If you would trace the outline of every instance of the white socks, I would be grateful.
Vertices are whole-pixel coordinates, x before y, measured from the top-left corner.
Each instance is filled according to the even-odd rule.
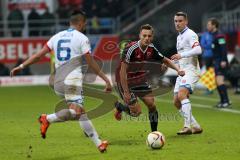
[[[101,140],[99,138],[98,134],[95,129],[91,121],[88,119],[87,114],[82,114],[80,117],[79,122],[81,127],[84,131],[95,144],[97,147],[101,144]]]
[[[63,109],[59,111],[58,112],[53,114],[47,115],[47,119],[49,123],[60,122],[66,121],[69,120],[74,120],[76,118],[76,114],[75,110],[71,109]]]
[[[192,114],[191,112],[191,123],[192,127],[200,128],[200,126]]]
[[[62,121],[57,117],[58,116],[54,113],[52,114],[47,115],[47,119],[49,123],[60,122]]]
[[[186,127],[190,128],[192,124],[193,128],[194,127],[200,128],[200,126],[197,122],[193,115],[192,116],[191,108],[191,104],[189,100],[190,99],[185,99],[181,101],[181,105],[182,105],[181,109],[179,110],[180,114],[184,117],[184,127]]]
[[[95,144],[97,147],[101,144],[101,140],[99,138],[98,134],[95,129],[91,121],[88,119],[87,114],[82,114],[80,117],[79,121],[80,125],[83,130]],[[75,110],[71,109],[64,109],[58,112],[53,114],[47,115],[47,119],[49,123],[60,122],[66,121],[68,120],[72,120],[76,119],[76,114]]]

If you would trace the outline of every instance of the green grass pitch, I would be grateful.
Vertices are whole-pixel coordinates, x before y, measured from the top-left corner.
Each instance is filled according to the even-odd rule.
[[[233,108],[228,110],[219,110],[212,107],[219,100],[216,94],[208,96],[203,96],[201,91],[197,91],[191,98],[193,105],[193,113],[202,126],[204,131],[201,135],[177,136],[176,133],[182,126],[182,120],[177,114],[177,112],[172,103],[172,92],[156,98],[157,105],[160,115],[159,130],[166,136],[166,145],[160,150],[152,150],[147,147],[145,143],[147,135],[150,131],[150,127],[147,118],[147,111],[145,106],[143,106],[143,114],[137,119],[130,119],[124,115],[124,120],[120,121],[116,121],[113,117],[113,112],[110,112],[98,118],[92,120],[101,138],[108,140],[110,144],[107,152],[103,154],[99,152],[89,138],[85,137],[77,122],[56,123],[51,125],[49,129],[45,140],[41,139],[37,119],[41,113],[50,113],[54,112],[54,105],[60,100],[48,86],[36,86],[34,87],[0,87],[0,160],[24,160],[28,159],[41,160],[102,160],[147,160],[151,159],[155,160],[159,159],[170,160],[227,160],[240,159],[240,96],[234,95],[230,92],[231,99]],[[102,101],[90,97],[86,97],[85,102],[86,109],[90,110],[91,106],[95,106]]]

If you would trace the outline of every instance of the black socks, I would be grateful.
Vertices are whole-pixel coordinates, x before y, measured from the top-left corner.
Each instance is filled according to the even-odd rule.
[[[130,114],[130,110],[128,106],[129,105],[125,105],[117,101],[115,104],[115,108],[116,107],[118,111],[123,111],[127,113],[128,114]]]
[[[221,102],[221,103],[225,103],[229,102],[229,100],[226,87],[224,83],[223,85],[217,86],[218,91],[220,96]]]
[[[149,112],[149,118],[152,132],[153,131],[157,131],[158,123],[158,111],[156,110],[153,112]]]

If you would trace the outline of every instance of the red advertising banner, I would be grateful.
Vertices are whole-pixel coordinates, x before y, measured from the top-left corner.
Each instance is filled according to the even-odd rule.
[[[42,48],[48,40],[47,38],[13,38],[11,39],[0,39],[0,62],[5,63],[16,63],[18,59],[26,59],[37,52],[38,51],[42,49]],[[111,60],[112,56],[115,54],[119,54],[119,37],[117,36],[111,35],[113,36],[89,36],[92,48],[94,52],[93,54],[102,60]],[[50,54],[47,54],[46,57],[42,58],[40,62],[41,63],[50,61]]]
[[[14,8],[19,8],[21,10],[31,10],[32,8],[39,9],[43,9],[47,8],[46,0],[30,0],[32,1],[26,0],[8,0],[8,9],[11,10],[16,9]]]
[[[112,35],[114,36],[102,36],[96,47],[96,49],[94,51],[94,56],[96,56],[102,60],[111,60],[113,56],[113,55],[118,54],[119,54],[120,49],[119,48],[119,36]]]
[[[30,56],[40,50],[44,46],[48,39],[43,38],[25,39],[19,38],[21,39],[0,39],[0,62],[7,63],[15,63],[19,58],[24,59],[28,58]],[[50,61],[49,54],[48,57],[44,57],[40,62],[46,62]]]

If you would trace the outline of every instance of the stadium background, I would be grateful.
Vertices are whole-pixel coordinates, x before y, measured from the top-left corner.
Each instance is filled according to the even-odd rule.
[[[150,23],[156,29],[154,42],[158,48],[165,56],[169,56],[175,52],[176,33],[174,27],[172,18],[175,12],[181,10],[187,12],[189,17],[189,27],[201,35],[206,27],[206,19],[213,16],[219,18],[221,25],[221,31],[226,35],[229,53],[236,53],[240,46],[239,15],[240,15],[239,2],[236,0],[204,0],[200,1],[184,0],[154,0],[150,1],[144,0],[139,1],[133,0],[128,1],[112,0],[54,0],[50,1],[42,0],[1,0],[0,5],[1,9],[0,14],[0,62],[6,64],[10,69],[14,66],[19,58],[25,59],[30,55],[39,50],[50,37],[53,34],[68,27],[68,18],[72,11],[81,9],[86,11],[89,18],[86,33],[90,38],[94,55],[105,61],[104,72],[110,73],[108,62],[113,54],[117,54],[119,50],[119,43],[123,40],[137,40],[138,30],[139,26],[144,23]],[[41,61],[41,64],[31,66],[31,73],[35,75],[45,75],[50,73],[49,64],[50,58],[48,57]],[[21,10],[9,18],[12,11],[13,13],[15,8],[19,8]],[[36,14],[29,15],[33,7],[36,9]],[[23,13],[23,19],[19,18],[19,12]],[[14,35],[13,31],[20,31],[19,35]],[[48,14],[44,14],[47,8],[49,10]]]

